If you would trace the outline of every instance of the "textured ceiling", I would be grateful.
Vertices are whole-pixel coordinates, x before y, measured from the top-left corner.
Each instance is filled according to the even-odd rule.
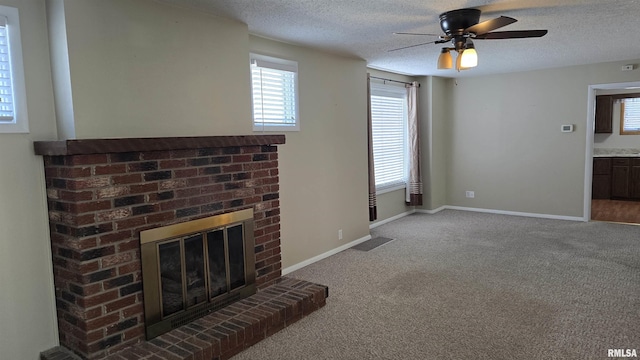
[[[247,24],[252,34],[365,59],[370,67],[411,75],[436,75],[449,77],[482,75],[613,61],[640,59],[640,0],[504,0],[500,1],[474,0],[235,0],[158,0],[162,2],[192,8],[220,16],[235,19]],[[468,7],[482,9],[481,22],[504,14],[519,21],[497,31],[540,29],[548,29],[548,34],[543,38],[475,41],[479,59],[478,67],[458,73],[453,70],[436,70],[436,62],[442,45],[431,44],[398,51],[389,50],[420,43],[437,40],[437,36],[397,35],[393,32],[411,32],[441,34],[438,17],[441,12]]]

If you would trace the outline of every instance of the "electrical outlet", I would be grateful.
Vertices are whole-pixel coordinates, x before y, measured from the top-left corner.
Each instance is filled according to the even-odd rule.
[[[629,71],[634,70],[634,65],[632,64],[626,64],[628,65],[623,65],[622,67],[622,71]]]
[[[338,239],[341,240],[343,239],[343,234],[342,229],[339,229],[338,232]]]
[[[474,191],[466,191],[466,198],[474,198],[475,196],[475,195]]]

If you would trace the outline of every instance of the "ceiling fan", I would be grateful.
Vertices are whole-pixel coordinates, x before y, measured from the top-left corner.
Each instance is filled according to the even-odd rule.
[[[489,20],[479,22],[481,10],[472,8],[464,8],[445,12],[439,15],[440,25],[444,35],[439,36],[439,40],[413,45],[391,50],[395,51],[430,44],[443,44],[451,41],[452,47],[443,47],[438,60],[438,69],[452,69],[453,61],[450,51],[453,50],[457,52],[456,68],[458,71],[477,66],[477,54],[472,40],[488,40],[541,37],[547,34],[547,30],[492,31],[516,22],[514,18],[502,16]],[[404,33],[400,32],[394,34],[409,35],[423,35],[438,36],[434,34]]]

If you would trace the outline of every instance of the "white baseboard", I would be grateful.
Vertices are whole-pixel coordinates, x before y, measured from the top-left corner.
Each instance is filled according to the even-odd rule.
[[[442,208],[447,209],[466,211],[488,213],[506,215],[518,216],[549,219],[562,220],[577,221],[584,222],[584,217],[578,217],[568,216],[545,214],[520,212],[490,209],[474,208],[467,207],[453,206],[446,205]]]
[[[374,222],[369,225],[369,229],[373,229],[374,228],[390,222],[401,218],[412,214],[416,212],[416,210],[412,210],[394,216],[386,219]]]
[[[286,275],[294,271],[302,268],[316,262],[338,253],[342,251],[357,245],[363,242],[371,239],[371,234],[336,248],[306,260],[296,264],[283,269],[282,271],[282,275]]]
[[[447,208],[446,206],[442,206],[440,207],[432,210],[424,209],[416,209],[416,212],[421,213],[431,214],[435,214]]]

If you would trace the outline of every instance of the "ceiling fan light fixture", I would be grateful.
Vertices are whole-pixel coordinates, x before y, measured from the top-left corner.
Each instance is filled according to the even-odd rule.
[[[445,34],[439,36],[438,40],[398,48],[388,51],[395,51],[430,44],[443,44],[451,41],[452,47],[443,47],[436,64],[438,69],[449,69],[453,68],[452,50],[456,52],[455,70],[460,71],[478,66],[478,56],[472,40],[502,39],[538,38],[547,35],[548,30],[493,31],[514,23],[518,20],[510,17],[503,16],[480,22],[481,9],[467,8],[448,11],[440,14],[440,27]],[[436,36],[433,34],[410,33],[396,33],[394,34],[425,35]]]
[[[466,43],[465,48],[459,55],[460,59],[460,68],[465,69],[476,67],[478,63],[478,55],[474,45],[472,41],[469,38]]]
[[[460,58],[460,67],[464,69],[469,68],[476,67],[478,63],[478,56],[476,50],[473,48],[467,48],[461,53]]]
[[[453,66],[453,59],[449,49],[447,48],[442,48],[441,52],[438,59],[437,68],[440,69],[451,69]]]

